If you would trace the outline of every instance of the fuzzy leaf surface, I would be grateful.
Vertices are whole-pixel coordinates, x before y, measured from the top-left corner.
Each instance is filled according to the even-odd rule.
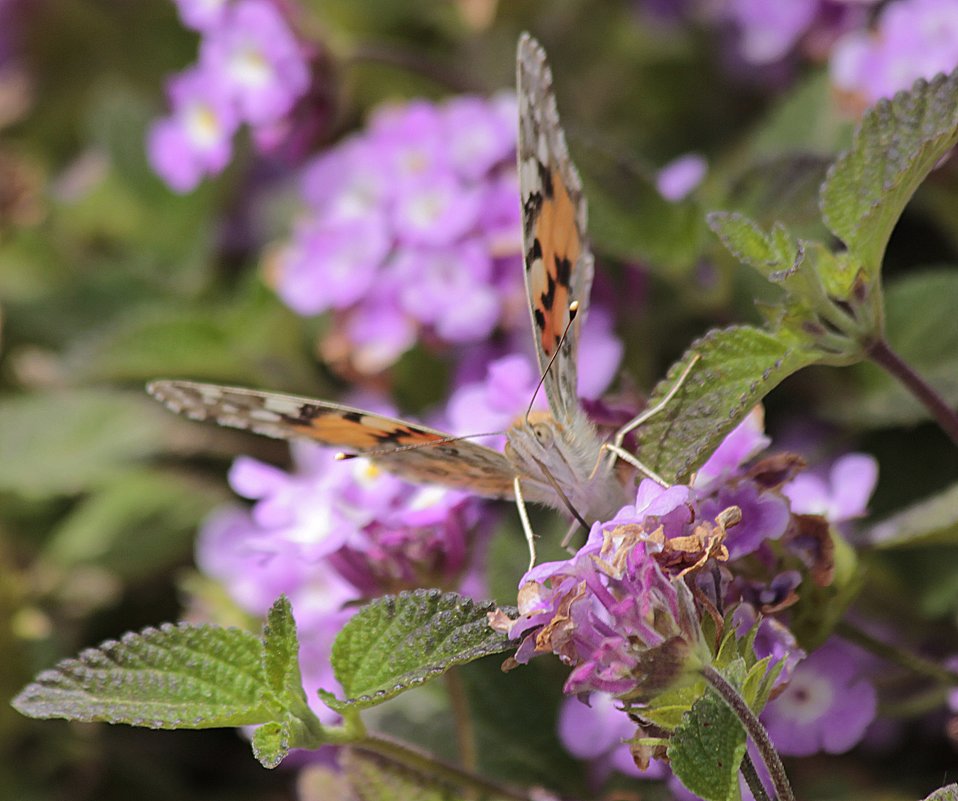
[[[337,637],[332,650],[332,663],[336,677],[342,686],[348,700],[342,705],[362,708],[376,705],[410,688],[418,686],[455,666],[510,649],[513,645],[504,635],[489,628],[486,614],[494,608],[492,604],[478,604],[455,593],[444,593],[437,590],[417,590],[375,600],[366,606],[346,624]]]
[[[817,360],[813,351],[797,348],[789,339],[749,326],[736,326],[711,331],[693,344],[656,387],[649,400],[649,406],[656,404],[672,389],[687,364],[696,354],[699,359],[678,391],[664,409],[641,426],[639,433],[639,458],[671,483],[684,479],[704,462],[728,432],[732,430],[764,396],[789,375]]]
[[[270,691],[262,665],[262,645],[256,637],[240,630],[207,625],[165,624],[158,628],[148,628],[84,651],[75,659],[62,660],[55,668],[43,672],[14,699],[13,706],[24,715],[36,718],[64,718],[76,721],[97,721],[163,729],[228,727],[264,723],[276,718],[276,702]]]
[[[738,771],[746,750],[746,733],[736,716],[726,704],[712,692],[708,692],[698,700],[672,735],[668,749],[672,770],[687,788],[707,801],[732,801],[739,797]]]
[[[290,746],[290,729],[287,721],[273,721],[258,727],[254,732],[251,743],[255,758],[265,767],[269,769],[277,767],[288,754]]]
[[[833,165],[822,187],[821,205],[825,222],[833,233],[838,236],[871,276],[877,275],[889,237],[905,206],[919,185],[942,157],[958,143],[958,70],[947,76],[941,75],[930,81],[918,80],[909,92],[900,92],[891,100],[881,100],[866,113],[850,147]]]

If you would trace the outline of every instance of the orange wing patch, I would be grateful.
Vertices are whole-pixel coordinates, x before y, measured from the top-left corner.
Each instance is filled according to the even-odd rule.
[[[572,273],[583,249],[576,221],[578,210],[559,171],[541,169],[542,187],[538,205],[538,214],[533,221],[533,242],[528,256],[530,299],[543,353],[549,358],[553,355],[569,320],[569,306],[572,300]]]
[[[285,418],[290,426],[299,434],[327,445],[349,448],[360,452],[393,446],[398,447],[443,441],[444,436],[409,424],[399,424],[389,419],[361,412],[330,409],[307,404],[300,408],[298,416]]]

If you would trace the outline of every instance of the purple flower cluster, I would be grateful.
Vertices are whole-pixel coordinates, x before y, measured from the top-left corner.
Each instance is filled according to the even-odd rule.
[[[231,160],[233,137],[244,122],[252,128],[255,139],[271,144],[284,119],[310,87],[310,71],[307,46],[297,38],[284,14],[287,5],[267,0],[176,0],[183,23],[201,33],[199,58],[195,65],[170,79],[166,89],[173,112],[150,127],[147,144],[149,159],[155,171],[177,192],[190,192],[205,176],[219,174]]]
[[[294,471],[288,472],[245,456],[235,460],[229,480],[236,493],[255,502],[249,509],[230,506],[215,513],[202,528],[197,547],[197,564],[203,572],[223,584],[233,601],[251,614],[264,615],[278,595],[285,593],[292,603],[303,650],[301,660],[307,690],[336,687],[328,665],[332,639],[352,613],[352,602],[415,587],[444,587],[480,597],[485,594],[480,568],[483,533],[479,502],[451,490],[410,485],[361,459],[339,462],[331,451],[309,443],[293,444]]]
[[[514,660],[520,664],[539,654],[553,653],[573,668],[564,687],[567,693],[590,698],[595,711],[564,718],[585,721],[580,727],[564,723],[560,735],[573,754],[584,754],[597,745],[582,740],[598,714],[615,732],[625,727],[623,709],[647,701],[682,675],[711,659],[698,626],[706,602],[715,610],[734,609],[733,622],[740,637],[757,625],[755,656],[783,664],[774,699],[764,712],[777,746],[786,754],[845,751],[860,740],[875,714],[875,693],[853,651],[837,643],[808,660],[788,628],[788,609],[800,597],[803,581],[815,580],[822,535],[830,525],[862,515],[878,475],[872,457],[848,454],[834,463],[828,479],[800,473],[801,460],[788,454],[753,460],[769,444],[758,409],[729,435],[689,485],[664,488],[647,479],[640,484],[635,504],[623,508],[612,520],[594,524],[585,545],[571,559],[536,566],[521,579],[518,619],[493,623],[521,640]],[[611,745],[594,752],[604,770],[620,769],[623,752]],[[857,705],[854,715],[843,713],[842,693]],[[719,572],[699,570],[710,562]],[[836,660],[842,661],[842,669],[831,669]]]
[[[331,362],[345,361],[361,374],[373,374],[390,365],[420,338],[442,344],[477,343],[487,339],[496,327],[528,326],[527,313],[519,303],[522,271],[519,256],[519,202],[515,162],[516,112],[514,95],[502,94],[488,100],[473,96],[458,96],[440,105],[422,101],[385,107],[375,114],[367,128],[319,156],[304,169],[301,187],[305,207],[290,239],[272,261],[269,276],[283,302],[304,317],[332,310],[336,315],[335,331],[324,344],[324,353]]]
[[[832,81],[837,88],[860,99],[865,106],[883,98],[892,97],[897,91],[909,88],[919,78],[930,79],[940,72],[949,73],[958,66],[958,5],[952,0],[896,0],[883,8],[873,29],[856,31],[848,34],[836,43],[831,60]]]
[[[843,32],[860,28],[867,24],[867,7],[878,0],[774,0],[719,0],[719,2],[702,3],[707,13],[714,15],[730,24],[736,30],[738,51],[744,61],[753,65],[766,65],[780,62],[799,47],[815,58],[828,51],[836,36]]]

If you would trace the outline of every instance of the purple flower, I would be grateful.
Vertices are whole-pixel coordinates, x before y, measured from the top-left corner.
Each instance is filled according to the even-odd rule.
[[[667,775],[668,771],[664,764],[656,760],[644,771],[637,766],[626,741],[636,736],[636,725],[616,703],[612,697],[603,693],[592,693],[585,702],[577,698],[565,698],[560,706],[558,725],[559,739],[568,752],[579,759],[589,761],[591,777],[595,784],[602,783],[613,771],[637,778],[658,779]]]
[[[506,92],[495,97],[488,102],[474,96],[463,96],[451,99],[441,111],[442,124],[449,137],[449,163],[465,180],[476,181],[514,154],[515,145],[515,130],[518,111],[514,94]]]
[[[874,30],[850,32],[835,44],[830,66],[833,83],[841,90],[858,96],[867,104],[892,96],[899,90],[908,89],[919,78],[931,78],[940,72],[950,73],[958,64],[958,6],[951,0],[898,0],[883,7]]]
[[[401,251],[391,266],[399,287],[399,303],[401,308],[421,324],[430,327],[446,342],[470,342],[482,340],[491,334],[499,318],[499,296],[490,284],[493,265],[487,250],[477,241],[460,243],[456,248],[424,250],[409,248]]]
[[[369,292],[389,252],[391,244],[382,221],[375,213],[367,216],[327,223],[306,221],[298,227],[293,238],[280,254],[273,266],[281,277],[277,282],[277,292],[289,307],[301,315],[314,315],[330,308],[343,309],[350,307]]]
[[[171,116],[154,123],[149,132],[147,146],[149,158],[154,170],[177,192],[187,192],[193,189],[205,175],[220,173],[228,163],[232,152],[231,141],[239,122],[233,106],[220,90],[218,80],[203,69],[195,68],[170,79],[167,89],[173,111]]]
[[[688,153],[677,158],[665,165],[658,173],[656,184],[661,195],[667,200],[674,202],[680,201],[690,194],[704,179],[708,169],[708,162],[703,156],[697,153]]]
[[[464,434],[478,432],[505,432],[518,415],[522,414],[529,403],[538,378],[532,367],[531,360],[523,356],[513,354],[489,362],[485,379],[465,384],[454,391],[446,407],[446,413],[452,432]],[[540,395],[536,399],[535,408],[545,408],[545,397]],[[502,446],[505,441],[504,435],[497,443]]]
[[[419,181],[403,183],[397,198],[394,213],[394,224],[397,236],[409,244],[441,247],[450,245],[463,237],[474,228],[479,218],[481,194],[478,188],[463,185],[450,173],[436,172]]]
[[[851,453],[838,458],[830,469],[827,481],[815,473],[800,473],[781,489],[783,493],[790,501],[792,510],[798,513],[823,515],[832,523],[838,523],[863,516],[867,510],[867,504],[877,482],[878,465],[873,456],[860,453]]]
[[[303,199],[325,221],[350,220],[370,214],[382,215],[382,210],[395,194],[382,149],[362,137],[355,136],[341,142],[337,147],[322,154],[307,165],[302,172],[300,188]]]
[[[199,63],[171,80],[168,87],[173,115],[154,124],[148,135],[148,152],[153,169],[177,192],[191,191],[203,177],[221,172],[232,157],[231,140],[241,121],[254,126],[254,139],[265,149],[278,147],[280,142],[293,142],[302,137],[294,128],[303,121],[302,129],[315,124],[308,114],[299,121],[285,118],[310,88],[310,67],[306,54],[275,3],[265,0],[239,0],[230,4],[222,0],[176,0],[183,23],[202,32]]]
[[[846,752],[859,742],[876,714],[877,700],[875,689],[863,675],[860,653],[840,640],[833,638],[797,666],[786,689],[765,708],[762,718],[777,749],[785,755],[806,756],[822,751],[835,754]]]
[[[697,472],[694,481],[696,487],[705,488],[718,479],[729,476],[737,471],[749,460],[767,447],[772,440],[764,434],[764,411],[760,405],[753,408],[741,423],[727,435],[705,463]]]
[[[406,184],[418,185],[429,182],[433,176],[450,173],[452,157],[449,145],[449,132],[444,124],[440,107],[425,100],[418,100],[403,104],[392,104],[381,107],[373,116],[370,122],[369,133],[371,143],[383,152],[391,180],[400,187]]]
[[[309,68],[300,45],[275,5],[267,0],[239,0],[227,9],[225,20],[218,26],[209,30],[202,44],[200,60],[220,81],[225,94],[231,98],[243,119],[254,125],[274,122],[290,111],[296,100],[307,90],[309,83]]]
[[[293,257],[270,274],[279,295],[298,313],[312,313],[332,307],[343,311],[344,320],[321,346],[324,353],[336,353],[337,360],[360,372],[377,372],[387,367],[423,333],[435,344],[485,341],[498,327],[515,327],[520,316],[513,313],[522,292],[522,271],[519,256],[519,209],[514,160],[515,124],[505,116],[514,103],[509,94],[489,99],[463,95],[440,105],[422,101],[386,106],[375,113],[365,131],[350,138],[315,159],[303,172],[301,185],[306,221],[298,226],[285,252]],[[346,220],[378,226],[366,242],[343,243],[341,280],[336,286],[337,303],[304,301],[303,287],[325,287],[332,262],[311,256],[300,231],[332,230]],[[371,275],[365,251],[374,247],[379,269]],[[360,259],[351,279],[348,264],[353,258]],[[520,318],[528,337],[528,317]]]
[[[181,20],[188,27],[201,32],[207,32],[221,25],[226,15],[228,0],[174,0],[177,6]]]
[[[725,12],[737,27],[741,34],[740,50],[745,60],[753,64],[767,64],[780,60],[790,51],[814,21],[819,10],[820,0],[776,0],[772,3],[765,0],[726,0]]]
[[[518,618],[509,626],[510,637],[524,636],[514,659],[521,664],[536,654],[551,652],[573,667],[564,689],[567,694],[601,692],[632,700],[648,699],[670,686],[682,673],[710,659],[699,625],[691,591],[681,579],[670,579],[659,565],[656,557],[666,549],[660,536],[666,525],[692,516],[685,503],[688,488],[674,487],[667,490],[648,480],[640,486],[635,506],[626,506],[612,522],[593,525],[586,545],[569,560],[542,564],[531,569],[520,582]]]
[[[723,509],[735,506],[741,510],[742,521],[729,531],[726,540],[730,559],[737,559],[756,551],[763,543],[780,539],[787,532],[791,519],[791,511],[787,500],[777,491],[766,489],[745,478],[722,483],[707,494],[698,492],[700,514],[707,519],[715,518]]]

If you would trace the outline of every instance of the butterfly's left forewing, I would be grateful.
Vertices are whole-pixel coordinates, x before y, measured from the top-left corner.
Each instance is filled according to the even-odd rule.
[[[552,77],[543,48],[526,33],[519,41],[517,61],[517,81],[520,117],[518,151],[526,285],[539,366],[543,373],[559,346],[570,319],[570,303],[578,302],[579,313],[544,381],[551,410],[558,420],[566,422],[575,418],[579,409],[576,359],[579,328],[586,315],[593,274],[593,260],[585,235],[587,211],[580,178],[571,160],[559,119],[552,84]]]
[[[211,420],[223,425],[281,439],[305,438],[357,454],[368,454],[378,465],[413,482],[435,483],[488,497],[512,498],[514,468],[502,454],[490,448],[464,440],[451,440],[450,435],[424,426],[346,406],[304,397],[196,382],[163,380],[150,383],[147,391],[173,411],[195,420]]]

